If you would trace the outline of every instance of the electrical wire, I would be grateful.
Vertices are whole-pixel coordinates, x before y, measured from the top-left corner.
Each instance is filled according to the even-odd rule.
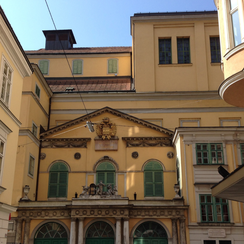
[[[72,76],[74,81],[77,88],[78,93],[80,97],[86,112],[86,114],[88,114],[87,107],[86,109],[85,103],[82,97],[79,89],[78,86],[77,82],[73,74],[72,69],[69,62],[62,43],[59,39],[59,41],[60,43],[65,56],[66,60]],[[49,13],[53,23],[55,30],[57,30],[56,25],[53,18],[51,11],[47,2],[47,0],[45,0],[46,5],[48,9]]]

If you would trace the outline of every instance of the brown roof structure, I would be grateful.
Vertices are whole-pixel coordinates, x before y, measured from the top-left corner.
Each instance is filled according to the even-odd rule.
[[[93,92],[120,91],[130,91],[131,89],[131,77],[100,77],[96,78],[92,77],[93,78],[75,78],[75,80],[72,78],[52,78],[50,79],[46,78],[47,82],[53,93],[62,92]]]
[[[27,55],[51,55],[49,54],[57,55],[65,53],[63,52],[65,51],[66,54],[94,54],[119,53],[128,53],[132,52],[132,47],[86,47],[82,48],[74,48],[66,50],[50,50],[41,49],[32,51],[25,51]]]

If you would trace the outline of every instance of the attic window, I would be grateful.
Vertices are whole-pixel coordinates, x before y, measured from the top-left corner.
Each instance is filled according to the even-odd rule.
[[[55,35],[48,35],[46,38],[47,41],[55,41],[56,37]]]
[[[66,34],[60,34],[59,36],[59,40],[68,40],[68,35]]]
[[[66,92],[71,92],[75,90],[75,88],[73,87],[66,87],[66,91],[65,89]]]

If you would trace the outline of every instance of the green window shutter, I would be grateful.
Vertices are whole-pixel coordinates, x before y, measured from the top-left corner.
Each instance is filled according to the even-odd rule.
[[[48,196],[51,197],[55,197],[57,196],[58,182],[58,174],[57,172],[53,173],[55,172],[51,172],[49,176],[49,192]]]
[[[163,176],[162,172],[158,171],[159,172],[154,172],[154,176],[155,188],[155,196],[163,196]]]
[[[42,73],[42,74],[47,75],[48,74],[49,62],[48,60],[40,60],[39,63],[39,67]]]
[[[145,180],[144,178],[145,184],[145,196],[153,196],[153,187],[154,189],[153,185],[154,187],[153,180],[153,172],[147,172],[147,170],[144,174]]]
[[[105,182],[105,172],[97,172],[97,182],[98,184],[101,180],[104,184]]]
[[[117,59],[109,59],[108,62],[108,73],[117,73]]]
[[[82,74],[82,60],[74,60],[73,63],[73,74]]]
[[[107,174],[107,180],[106,184],[112,184],[114,186],[115,181],[114,177],[115,179],[114,175],[115,176],[114,172],[109,172],[105,173]]]

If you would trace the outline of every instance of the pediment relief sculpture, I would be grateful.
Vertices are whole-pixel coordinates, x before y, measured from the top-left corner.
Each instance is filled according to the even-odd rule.
[[[115,137],[117,130],[115,123],[111,123],[109,118],[107,117],[105,117],[102,121],[102,122],[96,125],[96,132],[98,137],[104,140],[109,140],[114,137]]]

